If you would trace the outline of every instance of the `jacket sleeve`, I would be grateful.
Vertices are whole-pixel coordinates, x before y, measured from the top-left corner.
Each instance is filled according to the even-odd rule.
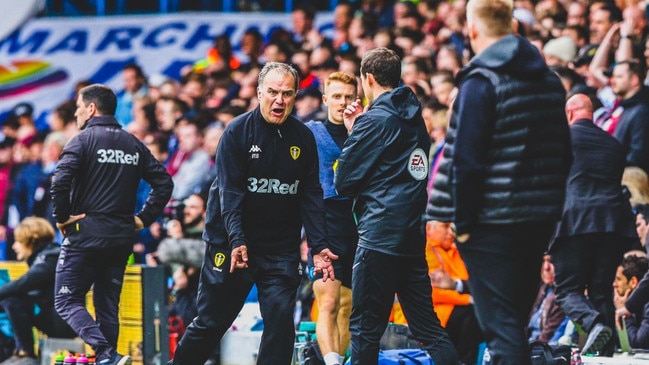
[[[170,198],[173,188],[173,183],[171,177],[161,163],[154,158],[147,148],[144,148],[143,154],[144,160],[144,164],[143,179],[150,184],[151,189],[144,205],[136,215],[141,219],[145,226],[148,226],[156,220],[161,215],[163,210]]]
[[[638,312],[624,319],[626,326],[629,342],[631,347],[634,348],[649,349],[649,305],[645,305],[642,313]]]
[[[300,211],[302,220],[307,237],[307,241],[311,249],[312,253],[316,254],[329,247],[326,238],[326,227],[324,213],[323,191],[320,184],[319,175],[319,165],[318,156],[315,139],[311,133],[309,133],[312,148],[309,149],[309,160],[308,164],[309,168],[305,177],[303,188],[300,192]]]
[[[82,163],[83,156],[82,135],[77,135],[68,142],[61,155],[53,176],[51,188],[51,193],[53,201],[53,215],[57,223],[62,223],[66,222],[71,214],[71,203],[70,194],[74,180]]]
[[[495,122],[495,91],[490,82],[481,77],[474,77],[466,80],[461,87],[455,103],[456,107],[457,130],[454,153],[452,164],[452,195],[454,200],[455,214],[454,221],[458,236],[471,231],[471,227],[476,223],[482,194],[483,185],[475,183],[481,181],[484,173],[484,164]]]
[[[433,287],[433,305],[443,304],[462,305],[469,305],[471,296],[470,294],[466,294],[460,293],[453,289],[445,289]]]
[[[632,313],[639,313],[643,311],[645,304],[649,303],[649,272],[647,272],[638,285],[633,291],[625,303],[625,307]]]
[[[216,168],[219,187],[219,196],[221,213],[230,244],[232,248],[247,244],[242,225],[242,206],[246,191],[245,157],[247,156],[240,146],[240,141],[236,140],[241,136],[235,136],[237,129],[226,129],[219,143],[216,160]]]
[[[357,119],[353,127],[352,132],[345,142],[335,171],[334,183],[336,190],[339,195],[355,196],[359,191],[366,178],[379,158],[384,147],[383,138],[381,131],[376,129],[379,122],[374,120],[366,114],[362,114]]]
[[[18,294],[26,294],[30,291],[46,287],[55,280],[55,275],[56,263],[58,259],[55,255],[48,255],[43,261],[30,267],[28,271],[18,279],[0,286],[0,300]]]

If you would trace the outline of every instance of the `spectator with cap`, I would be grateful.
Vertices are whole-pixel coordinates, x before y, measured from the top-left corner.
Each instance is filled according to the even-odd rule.
[[[33,116],[33,108],[32,104],[26,102],[22,102],[14,106],[11,113],[16,119],[18,121],[19,125],[16,136],[16,140],[23,140],[29,137],[37,134],[37,130]]]
[[[598,46],[589,44],[580,48],[575,59],[572,61],[571,68],[575,70],[580,75],[586,79],[589,74],[588,69],[590,64],[594,57],[597,50]]]
[[[299,91],[296,96],[295,109],[297,118],[305,123],[314,120],[325,120],[327,115],[325,111],[322,107],[322,94],[318,88],[313,87],[309,87]]]
[[[564,36],[548,41],[543,48],[543,54],[548,66],[567,66],[575,57],[577,53],[575,41],[570,37]]]

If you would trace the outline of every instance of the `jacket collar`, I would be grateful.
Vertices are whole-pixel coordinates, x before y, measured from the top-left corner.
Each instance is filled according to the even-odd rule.
[[[115,118],[114,116],[95,116],[88,120],[84,129],[89,128],[95,126],[114,126],[118,128],[121,128],[121,126]]]

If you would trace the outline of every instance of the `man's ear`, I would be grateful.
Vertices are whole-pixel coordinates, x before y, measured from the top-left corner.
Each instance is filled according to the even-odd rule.
[[[365,77],[367,80],[368,86],[373,87],[376,82],[376,81],[372,73],[366,73]]]
[[[629,280],[629,286],[633,289],[635,289],[637,286],[639,282],[639,280],[636,276],[632,276]]]
[[[97,115],[97,110],[96,105],[95,103],[91,103],[88,105],[89,113],[89,118],[91,118]]]
[[[478,35],[478,32],[477,27],[474,22],[473,24],[468,25],[468,35],[470,40],[476,39]]]

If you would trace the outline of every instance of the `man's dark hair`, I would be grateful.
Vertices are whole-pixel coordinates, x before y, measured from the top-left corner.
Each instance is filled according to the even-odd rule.
[[[639,280],[641,280],[649,269],[649,262],[646,257],[642,257],[634,255],[629,255],[623,259],[621,264],[622,268],[622,272],[625,277],[629,280],[633,277],[635,277]]]
[[[628,72],[632,75],[636,75],[639,79],[642,84],[643,79],[644,80],[646,72],[644,62],[645,61],[641,62],[637,59],[631,59],[627,60],[621,61],[616,64],[616,66],[626,64],[628,67]]]
[[[94,103],[99,115],[109,116],[113,116],[115,113],[117,102],[116,96],[112,89],[102,84],[92,84],[81,89],[79,93],[85,105],[88,105]]]
[[[369,73],[371,73],[376,81],[380,86],[394,88],[398,87],[401,77],[401,60],[395,51],[383,47],[379,48],[376,48],[368,52],[364,57],[361,63],[360,73],[365,77]]]
[[[312,6],[304,5],[299,5],[294,8],[293,12],[299,11],[303,12],[305,16],[305,18],[310,20],[314,20],[316,15],[316,11]]]
[[[622,21],[623,20],[623,16],[622,12],[619,7],[618,7],[614,4],[609,3],[601,7],[600,10],[607,11],[609,15],[609,21],[612,23],[617,23]]]
[[[634,206],[633,207],[633,211],[634,215],[636,215],[641,214],[646,225],[647,224],[649,223],[649,204],[638,204]]]
[[[138,78],[146,79],[146,78],[142,69],[138,64],[134,63],[129,63],[123,67],[123,70],[133,70]]]

